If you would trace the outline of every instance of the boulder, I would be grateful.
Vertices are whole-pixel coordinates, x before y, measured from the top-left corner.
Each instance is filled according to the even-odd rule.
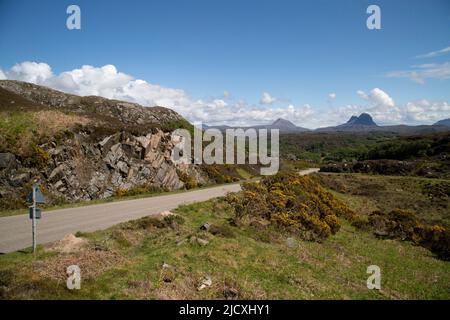
[[[159,145],[161,140],[164,135],[164,134],[162,131],[158,130],[157,133],[151,136],[149,144],[146,149],[146,150],[148,149],[152,150],[151,149],[155,150],[158,146]]]
[[[148,146],[151,140],[151,133],[150,133],[146,136],[142,136],[136,137],[136,141],[142,146],[142,148],[146,149]]]
[[[202,230],[208,231],[210,229],[211,225],[210,223],[206,222],[199,228]]]
[[[138,174],[138,179],[141,180],[146,180],[150,178],[152,173],[152,171],[147,167],[142,167]]]
[[[118,171],[114,171],[111,176],[111,183],[113,187],[118,187],[122,184],[123,180],[122,176]]]
[[[129,174],[128,173],[129,168],[127,163],[123,161],[119,161],[117,164],[117,169],[119,169],[119,171],[125,175]]]
[[[124,156],[124,153],[121,147],[121,145],[119,142],[111,147],[109,152],[106,155],[104,160],[110,167],[115,168],[116,167],[116,163]]]
[[[30,180],[30,172],[24,172],[26,173],[13,174],[10,178],[10,185],[14,187],[20,187],[22,186]]]
[[[52,171],[49,176],[48,180],[52,183],[54,183],[68,175],[68,172],[66,171],[69,171],[67,165],[63,164],[61,164]]]
[[[103,198],[107,198],[112,196],[113,194],[113,189],[110,187],[109,187],[98,197]]]
[[[98,189],[95,185],[91,185],[87,187],[86,191],[89,195],[91,199],[93,199],[97,198],[97,194],[99,191],[99,187]]]
[[[224,297],[228,300],[233,300],[237,299],[239,295],[239,291],[236,289],[232,287],[225,286],[223,292]]]
[[[197,289],[200,291],[211,286],[212,284],[212,280],[210,276],[207,276],[201,280],[200,284]]]
[[[120,140],[120,133],[116,133],[118,134],[111,135],[106,137],[100,142],[98,144],[102,151],[104,153],[108,152],[111,148],[112,146],[117,144]]]
[[[64,182],[61,180],[58,181],[53,185],[54,189],[58,190],[59,191],[65,186]]]
[[[209,241],[205,239],[199,238],[195,236],[192,236],[189,240],[191,244],[199,244],[201,246],[205,246],[209,244]]]
[[[5,169],[10,170],[17,167],[16,159],[13,153],[0,153],[0,170]]]

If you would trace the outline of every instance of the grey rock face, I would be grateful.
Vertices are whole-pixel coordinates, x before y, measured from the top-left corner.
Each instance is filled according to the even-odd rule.
[[[25,186],[33,179],[37,178],[46,190],[57,197],[61,197],[71,201],[111,197],[115,190],[129,190],[135,187],[152,188],[159,188],[169,190],[178,189],[184,186],[178,175],[179,170],[201,180],[206,179],[195,166],[185,165],[178,166],[172,162],[170,155],[174,146],[170,134],[159,130],[144,135],[136,136],[129,134],[118,133],[93,140],[87,135],[80,134],[64,141],[48,143],[41,146],[49,155],[50,159],[48,167],[41,171],[21,167],[15,156],[9,153],[0,153],[0,181],[2,192],[10,194]]]
[[[10,153],[0,153],[0,170],[5,169],[11,169],[16,167],[16,159],[14,155]]]
[[[29,181],[30,177],[30,173],[28,172],[24,172],[26,173],[13,174],[10,178],[10,185],[14,187],[19,187],[28,181]]]

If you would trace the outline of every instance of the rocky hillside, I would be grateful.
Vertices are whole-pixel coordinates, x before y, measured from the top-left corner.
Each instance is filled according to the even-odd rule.
[[[23,207],[25,196],[34,180],[40,182],[44,192],[53,204],[70,201],[87,200],[159,190],[171,190],[186,187],[190,188],[201,184],[232,181],[238,179],[236,172],[230,172],[228,177],[217,168],[186,165],[178,166],[171,161],[171,152],[174,146],[171,136],[171,131],[176,128],[191,128],[190,124],[174,111],[160,107],[143,107],[137,104],[96,97],[81,97],[60,92],[32,84],[15,81],[0,81],[0,208],[5,209]]]
[[[25,99],[29,101],[28,107],[34,105],[35,108],[51,108],[54,110],[60,110],[64,112],[71,112],[83,115],[118,126],[142,126],[145,128],[157,126],[162,127],[169,126],[175,122],[186,122],[180,115],[171,109],[160,107],[154,107],[150,108],[141,106],[137,104],[122,101],[112,100],[96,96],[89,96],[83,97],[65,93],[41,86],[25,82],[8,80],[0,80],[0,87],[9,92],[11,96],[9,100],[10,105],[8,106],[8,101],[2,101],[1,110],[15,108],[17,108],[13,95],[18,95],[20,100]],[[2,95],[9,95],[3,91]]]

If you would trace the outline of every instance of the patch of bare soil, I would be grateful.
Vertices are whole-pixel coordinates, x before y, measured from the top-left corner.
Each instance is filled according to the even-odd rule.
[[[33,266],[40,275],[46,278],[65,281],[67,278],[67,268],[72,265],[76,265],[80,267],[82,279],[93,278],[100,275],[107,270],[125,262],[125,258],[121,254],[102,245],[89,243],[86,239],[76,237],[73,235],[68,235],[61,240],[56,242],[48,248],[59,253],[57,255],[44,260],[34,262]]]
[[[47,250],[52,251],[56,251],[62,253],[71,253],[76,252],[81,250],[86,246],[88,242],[86,239],[78,237],[72,234],[68,234],[62,239],[53,243],[49,246],[48,245]]]

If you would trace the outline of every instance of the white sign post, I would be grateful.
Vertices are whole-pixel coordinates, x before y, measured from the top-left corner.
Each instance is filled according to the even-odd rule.
[[[35,255],[36,247],[36,187],[38,186],[34,185],[33,184],[32,193],[33,206],[32,209],[32,238],[33,248],[33,252]]]
[[[32,192],[29,193],[27,199],[32,205],[30,208],[30,218],[32,221],[32,241],[33,253],[35,253],[37,244],[36,237],[37,236],[36,225],[37,221],[36,220],[41,218],[41,209],[37,208],[36,205],[38,203],[45,203],[45,200],[43,195],[40,190],[38,185],[34,184],[32,187]]]

